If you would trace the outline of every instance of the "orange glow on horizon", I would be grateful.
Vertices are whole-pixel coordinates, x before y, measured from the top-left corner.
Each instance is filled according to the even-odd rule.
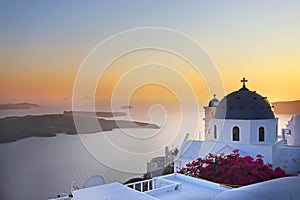
[[[208,93],[203,77],[195,72],[193,67],[180,58],[165,52],[157,52],[149,50],[147,51],[135,52],[120,58],[111,65],[105,72],[105,76],[101,77],[96,94],[96,99],[103,99],[109,101],[115,87],[119,87],[119,81],[126,85],[131,86],[137,82],[155,77],[158,80],[169,79],[169,71],[174,74],[168,83],[173,87],[180,87],[184,90],[181,81],[188,82],[199,100],[204,102],[210,99],[212,95]],[[212,58],[217,65],[223,80],[227,94],[236,90],[241,87],[240,79],[245,76],[248,80],[247,87],[252,90],[256,90],[260,94],[268,97],[270,102],[279,101],[297,100],[300,99],[300,93],[298,91],[300,84],[298,76],[300,73],[300,60],[295,58],[290,60],[286,54],[278,59],[270,56],[265,59],[255,59],[251,63],[247,63],[250,58],[244,59],[239,58],[230,60],[226,55],[220,55],[217,53]],[[27,70],[19,71],[14,68],[8,68],[3,70],[1,74],[0,85],[0,99],[13,99],[18,100],[35,99],[72,98],[73,86],[78,68],[70,66],[79,66],[82,60],[76,59],[67,64],[68,68],[60,67],[51,67],[49,63],[42,68],[31,67]],[[141,70],[136,73],[134,68],[149,63]],[[145,102],[149,98],[160,100],[162,96],[150,97],[145,95]],[[119,94],[120,97],[127,97],[126,90]],[[131,80],[126,79],[127,75],[131,77]],[[217,98],[222,98],[217,92]],[[164,67],[161,65],[170,66],[171,68]],[[146,73],[142,74],[144,69]],[[154,64],[158,63],[162,65]]]

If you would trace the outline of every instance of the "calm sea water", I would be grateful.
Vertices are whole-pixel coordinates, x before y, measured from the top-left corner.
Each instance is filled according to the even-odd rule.
[[[88,178],[94,175],[100,175],[104,178],[106,183],[117,181],[124,182],[132,177],[141,176],[146,170],[146,163],[149,158],[156,156],[163,155],[165,145],[174,146],[180,145],[186,133],[192,133],[194,138],[201,138],[201,133],[203,129],[202,113],[190,112],[183,113],[169,112],[158,107],[151,109],[150,113],[130,111],[130,115],[119,117],[115,119],[121,119],[153,122],[162,127],[158,130],[142,129],[117,129],[110,132],[101,133],[77,136],[70,136],[63,134],[50,138],[41,138],[33,137],[20,140],[12,143],[0,144],[0,170],[1,176],[0,183],[1,187],[0,192],[0,199],[12,200],[25,199],[45,199],[56,196],[59,193],[69,191],[71,182],[75,181],[80,188]],[[65,110],[71,110],[64,103],[58,104],[52,104],[50,103],[42,107],[26,110],[11,110],[1,111],[0,117],[58,113],[62,113]],[[285,125],[291,116],[289,115],[279,115],[279,129]]]

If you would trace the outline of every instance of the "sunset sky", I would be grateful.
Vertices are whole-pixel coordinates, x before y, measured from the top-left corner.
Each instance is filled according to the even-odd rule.
[[[217,67],[222,78],[226,93],[231,92],[241,87],[240,79],[245,76],[249,81],[246,86],[265,96],[271,101],[292,100],[300,99],[300,21],[300,0],[274,0],[266,1],[256,0],[234,1],[176,1],[172,0],[158,1],[135,0],[129,1],[71,1],[46,0],[40,1],[5,0],[0,2],[0,64],[1,68],[0,81],[0,98],[1,102],[16,101],[25,101],[35,99],[71,98],[75,76],[81,64],[90,51],[99,43],[112,35],[130,29],[144,27],[161,27],[175,30],[184,33],[195,40],[204,47]],[[103,80],[102,90],[96,93],[101,96],[109,96],[114,85],[122,75],[122,68],[131,66],[138,61],[134,59],[140,57],[139,52],[120,60],[107,72],[109,78]],[[165,55],[160,61],[167,60],[171,58],[167,64],[174,66],[182,73],[196,91],[203,91],[203,95],[197,92],[197,96],[206,100],[211,94],[207,92],[205,81],[194,74],[192,69],[184,70],[186,63],[179,59]],[[143,100],[161,98],[165,101],[173,101],[174,97],[166,89],[163,93],[159,85],[140,87],[134,94],[135,98]],[[148,51],[147,57],[151,63],[151,56],[155,56],[157,52]],[[158,74],[162,78],[167,77],[169,73],[162,71]],[[143,78],[142,70],[136,77]]]

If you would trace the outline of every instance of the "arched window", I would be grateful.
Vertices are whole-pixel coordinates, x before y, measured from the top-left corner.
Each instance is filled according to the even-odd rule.
[[[235,126],[234,128],[233,126],[232,137],[233,141],[239,141],[240,140],[239,135],[239,127]]]
[[[214,139],[217,139],[217,127],[218,126],[214,125]]]
[[[259,130],[259,142],[264,142],[265,140],[265,132],[264,127],[260,127]]]

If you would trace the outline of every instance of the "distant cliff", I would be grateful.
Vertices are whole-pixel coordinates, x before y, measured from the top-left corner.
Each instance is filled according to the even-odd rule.
[[[24,138],[35,136],[40,137],[49,137],[56,136],[56,134],[63,133],[72,135],[79,134],[74,123],[73,114],[76,114],[76,119],[80,119],[81,129],[81,133],[87,134],[114,130],[112,129],[125,128],[147,128],[158,129],[159,127],[155,124],[124,120],[108,120],[101,118],[96,118],[100,126],[96,127],[91,124],[91,114],[88,112],[64,112],[64,114],[59,114],[45,115],[35,116],[13,117],[8,117],[0,119],[0,143],[11,142]],[[120,113],[96,112],[97,116],[103,116],[107,117],[112,116],[121,116],[124,114]]]
[[[134,108],[130,105],[124,105],[119,108],[123,109],[130,109]]]
[[[277,114],[300,114],[300,100],[297,100],[293,101],[289,101],[275,102],[271,104],[274,106],[274,112]]]
[[[5,104],[0,104],[0,110],[11,109],[30,109],[36,107],[40,107],[39,105],[31,103],[7,103]]]

